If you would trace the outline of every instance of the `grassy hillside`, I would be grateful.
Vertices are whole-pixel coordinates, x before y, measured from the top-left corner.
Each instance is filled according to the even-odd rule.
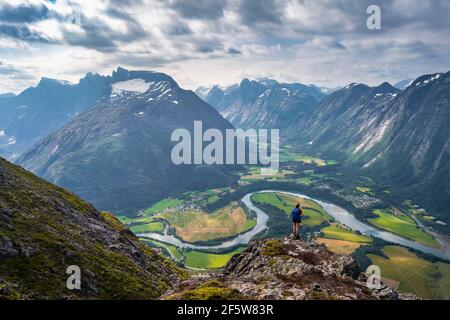
[[[386,257],[382,257],[378,255],[370,254],[367,255],[374,265],[375,264],[381,267],[381,276],[399,281],[400,283],[399,290],[407,292],[411,292],[423,298],[430,299],[450,299],[449,282],[450,284],[450,264],[440,262],[434,263],[419,257],[405,248],[397,246],[385,246],[382,251]]]
[[[186,267],[190,268],[209,269],[215,269],[224,267],[228,262],[234,255],[242,252],[245,248],[239,248],[229,252],[221,254],[210,253],[197,251],[190,251],[183,253],[186,257],[185,263]]]
[[[148,299],[157,298],[173,284],[174,280],[183,275],[170,260],[161,257],[142,243],[112,215],[100,212],[70,192],[55,186],[0,158],[0,289],[0,298],[15,299]],[[66,270],[69,265],[78,265],[81,269],[81,290],[69,291],[66,286],[67,275]]]

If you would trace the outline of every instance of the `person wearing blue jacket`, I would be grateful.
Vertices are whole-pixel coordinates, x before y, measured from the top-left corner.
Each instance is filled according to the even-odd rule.
[[[302,222],[302,218],[303,212],[301,208],[300,209],[300,204],[297,204],[295,208],[293,208],[291,213],[293,224],[293,235],[296,240],[300,239],[299,233],[300,231],[300,227]]]

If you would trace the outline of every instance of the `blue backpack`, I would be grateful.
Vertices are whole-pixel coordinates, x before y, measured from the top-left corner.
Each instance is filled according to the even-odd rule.
[[[292,213],[291,211],[292,218],[293,220],[297,220],[301,219],[301,210],[298,208],[293,208]]]

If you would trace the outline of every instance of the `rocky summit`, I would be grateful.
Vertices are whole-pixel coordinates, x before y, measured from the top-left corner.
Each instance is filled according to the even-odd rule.
[[[185,281],[164,296],[168,299],[232,299],[307,300],[403,300],[417,299],[414,295],[400,293],[384,284],[378,289],[369,289],[366,284],[367,280],[365,273],[362,273],[358,264],[351,256],[334,254],[321,245],[285,238],[253,241],[244,252],[232,258],[219,276],[212,274],[200,274]]]

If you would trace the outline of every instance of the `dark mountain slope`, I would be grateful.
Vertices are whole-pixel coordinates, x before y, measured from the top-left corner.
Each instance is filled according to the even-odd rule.
[[[395,114],[388,132],[370,154],[364,155],[361,160],[365,168],[371,172],[378,174],[389,182],[401,186],[406,196],[412,198],[425,207],[433,209],[445,222],[450,222],[450,108],[450,73],[427,75],[419,78],[399,96],[392,106]]]
[[[181,191],[223,186],[233,183],[237,179],[228,173],[227,169],[220,166],[185,165],[175,166],[171,159],[171,150],[176,143],[171,141],[171,134],[175,129],[186,128],[192,133],[195,120],[202,121],[204,130],[214,128],[224,131],[232,126],[213,108],[197,97],[193,92],[181,89],[172,78],[167,75],[149,72],[129,72],[122,69],[117,77],[124,81],[119,82],[113,91],[112,95],[76,118],[64,127],[38,143],[17,161],[25,167],[48,180],[73,191],[82,197],[94,203],[97,207],[117,213],[133,213],[140,209],[147,207],[156,201]]]
[[[173,285],[182,274],[173,264],[139,242],[139,240],[114,217],[107,213],[101,213],[71,193],[44,181],[19,167],[0,158],[0,298],[15,299],[147,299],[156,298]],[[67,275],[66,270],[69,265],[78,265],[81,269],[81,290],[69,291],[66,286]]]
[[[362,149],[367,149],[376,144],[382,136],[386,126],[386,122],[385,118],[390,111],[390,102],[395,99],[400,91],[386,83],[376,87],[370,87],[363,84],[352,84],[326,97],[313,111],[302,125],[304,133],[300,138],[313,145],[317,145],[347,153],[348,156],[353,157]]]

